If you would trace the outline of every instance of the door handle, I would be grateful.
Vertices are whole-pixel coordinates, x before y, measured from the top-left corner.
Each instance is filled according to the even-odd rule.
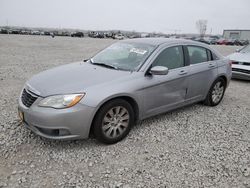
[[[215,66],[216,65],[211,63],[207,66],[210,68],[214,68]]]
[[[183,70],[182,69],[179,73],[179,75],[183,75],[187,74],[187,71]]]

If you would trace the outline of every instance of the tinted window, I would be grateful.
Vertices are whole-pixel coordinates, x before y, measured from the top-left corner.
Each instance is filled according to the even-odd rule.
[[[176,46],[178,47],[171,47],[166,49],[162,51],[156,59],[154,63],[153,62],[153,66],[163,66],[168,68],[169,69],[173,69],[181,67],[185,66],[184,65],[184,63],[183,50],[181,46]]]
[[[204,48],[196,46],[188,46],[187,49],[188,47],[188,52],[190,59],[190,64],[195,64],[203,62],[209,61],[208,59],[207,50]]]

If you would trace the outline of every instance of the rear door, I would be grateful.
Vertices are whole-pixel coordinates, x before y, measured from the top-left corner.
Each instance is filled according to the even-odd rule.
[[[210,50],[200,46],[191,45],[187,45],[186,47],[185,45],[185,51],[190,65],[188,82],[188,88],[186,97],[187,101],[196,101],[203,100],[206,96],[210,88],[218,73],[217,69],[217,65],[216,61],[213,60],[212,52]]]

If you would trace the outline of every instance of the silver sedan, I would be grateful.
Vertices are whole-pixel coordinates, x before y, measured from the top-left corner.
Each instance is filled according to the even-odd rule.
[[[207,105],[214,106],[219,104],[223,97],[225,90],[229,83],[231,78],[231,69],[229,61],[222,56],[216,51],[205,44],[184,40],[157,38],[149,38],[145,39],[133,39],[121,41],[114,44],[103,50],[90,59],[83,62],[72,63],[45,71],[34,76],[26,82],[19,99],[19,115],[25,126],[40,136],[52,139],[75,139],[88,138],[91,132],[101,142],[109,144],[115,143],[123,139],[129,132],[131,128],[137,121],[184,106],[202,101]]]
[[[237,79],[250,80],[250,45],[246,46],[240,50],[238,50],[234,53],[228,56],[229,58],[232,62],[232,77]]]

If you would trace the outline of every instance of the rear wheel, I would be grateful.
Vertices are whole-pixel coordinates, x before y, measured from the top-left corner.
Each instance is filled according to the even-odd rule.
[[[205,105],[211,106],[215,106],[219,104],[223,98],[226,87],[226,83],[225,83],[224,79],[220,78],[218,78],[212,85],[204,102]]]
[[[108,144],[113,144],[120,141],[121,140],[125,137],[126,137],[130,130],[132,125],[134,124],[134,114],[132,106],[126,101],[122,99],[115,99],[105,104],[101,108],[97,113],[97,114],[95,118],[93,126],[94,130],[93,130],[96,137],[98,141]]]

